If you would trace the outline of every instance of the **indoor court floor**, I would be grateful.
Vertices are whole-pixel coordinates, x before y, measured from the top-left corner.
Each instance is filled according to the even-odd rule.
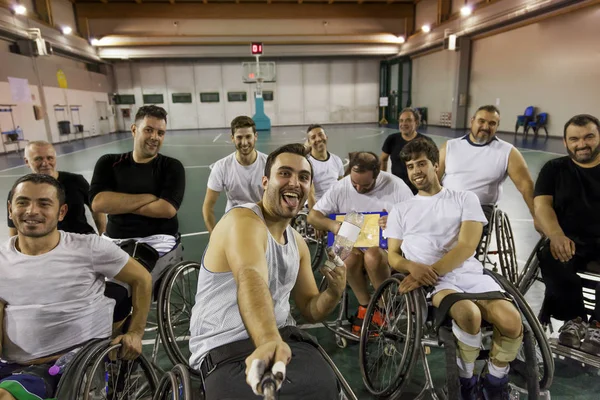
[[[208,239],[201,211],[211,164],[234,151],[228,129],[168,131],[161,152],[166,155],[179,159],[186,168],[186,194],[178,216],[185,251],[183,256],[187,260],[200,260]],[[82,174],[90,181],[96,160],[104,154],[126,152],[132,149],[131,134],[119,133],[56,145],[58,158],[57,169]],[[573,361],[556,359],[556,369],[551,395],[552,399],[600,399],[600,370],[583,366]],[[396,129],[379,127],[375,124],[325,126],[329,151],[346,160],[350,151],[368,150],[380,153],[383,142],[389,133],[396,132]],[[511,181],[507,179],[499,207],[508,214],[514,232],[517,256],[521,268],[539,238],[533,226],[531,217],[523,200]],[[372,398],[363,387],[358,360],[358,344],[351,344],[345,349],[337,348],[330,332],[317,325],[306,326],[319,340],[354,389],[359,399]],[[531,134],[526,142],[522,135],[498,134],[501,138],[515,144],[522,152],[528,164],[534,181],[546,161],[566,154],[561,140],[541,137],[534,141]],[[305,126],[276,127],[270,132],[259,132],[257,150],[267,153],[284,144],[294,142],[304,142]],[[21,156],[14,152],[0,157],[0,193],[7,194],[15,179],[30,171],[23,164]],[[441,349],[433,349],[428,358],[435,384],[441,387],[444,381],[445,363]],[[461,136],[466,132],[437,127],[423,127],[418,130],[431,136],[438,145],[450,138]],[[537,314],[541,303],[543,285],[538,283],[528,293],[527,299]],[[419,383],[424,380],[420,364],[413,369],[414,384],[404,398],[412,399],[419,390]],[[143,352],[151,353],[155,332],[148,332]],[[216,217],[222,216],[226,201],[223,193],[216,206]],[[165,355],[159,352],[159,365],[166,367],[170,364]],[[6,228],[5,213],[0,213],[0,224]],[[0,239],[5,240],[8,236],[5,228],[0,230]]]

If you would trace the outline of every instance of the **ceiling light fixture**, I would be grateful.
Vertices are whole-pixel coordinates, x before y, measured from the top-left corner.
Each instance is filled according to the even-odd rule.
[[[472,11],[472,7],[468,5],[466,5],[462,7],[460,11],[461,15],[465,17],[471,15]]]
[[[431,30],[431,26],[428,24],[426,24],[421,27],[422,32],[427,33],[429,33]]]
[[[69,26],[63,26],[61,29],[61,30],[64,35],[68,35],[72,33],[72,28]]]

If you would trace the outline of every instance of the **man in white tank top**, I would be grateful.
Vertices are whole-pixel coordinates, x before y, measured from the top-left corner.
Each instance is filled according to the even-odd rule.
[[[280,371],[288,375],[280,390],[280,398],[337,398],[338,390],[335,375],[305,333],[296,328],[289,311],[289,299],[292,295],[297,308],[307,321],[314,322],[321,321],[333,311],[340,299],[346,284],[346,266],[322,271],[328,282],[328,289],[319,293],[311,267],[309,250],[302,237],[290,225],[291,219],[295,217],[305,202],[312,183],[312,169],[303,144],[289,144],[281,147],[269,155],[262,180],[264,191],[262,201],[236,207],[226,214],[216,225],[202,260],[195,305],[192,311],[190,331],[191,367],[202,372],[207,400],[230,398],[253,398],[252,392],[259,393],[258,383],[264,370]]]
[[[261,181],[264,171],[267,155],[255,149],[257,138],[256,124],[249,116],[238,116],[231,121],[231,139],[236,148],[235,152],[219,160],[212,165],[207,185],[207,189],[202,209],[204,221],[208,231],[212,232],[216,224],[214,208],[221,192],[226,191],[227,201],[225,212],[229,211],[232,207],[249,202],[257,202],[261,200],[263,192]]]
[[[321,125],[310,125],[307,130],[307,142],[310,148],[310,154],[308,158],[312,165],[314,173],[314,179],[308,199],[308,205],[309,211],[316,203],[332,185],[344,176],[344,166],[341,158],[327,151],[327,145],[328,138]]]
[[[498,109],[492,105],[479,107],[471,120],[470,132],[463,137],[449,140],[440,147],[440,161],[438,175],[443,186],[450,189],[471,191],[477,195],[489,222],[492,208],[498,201],[502,191],[502,185],[507,176],[511,179],[521,194],[532,216],[534,215],[533,206],[533,199],[534,185],[526,163],[521,153],[512,145],[496,137],[496,133],[500,122],[500,114]]]
[[[63,186],[50,175],[30,174],[18,179],[12,187],[8,211],[18,233],[0,246],[0,356],[5,362],[0,363],[0,399],[11,400],[23,398],[25,392],[34,398],[52,398],[61,376],[51,377],[47,371],[59,357],[95,338],[110,338],[113,330],[113,309],[116,302],[104,295],[105,278],[114,278],[131,286],[134,307],[127,333],[118,336],[112,343],[122,343],[121,355],[127,359],[135,359],[142,351],[142,341],[151,299],[151,278],[146,269],[113,243],[95,235],[87,235],[58,231],[57,226],[68,211]]]
[[[405,294],[422,286],[433,286],[432,303],[437,308],[447,295],[454,293],[481,293],[503,290],[490,276],[484,274],[482,264],[473,257],[486,222],[478,199],[472,192],[452,190],[441,186],[437,174],[439,155],[436,146],[422,139],[408,143],[401,153],[401,158],[406,162],[409,179],[419,191],[415,197],[394,207],[388,217],[389,262],[394,270],[408,274],[400,286],[400,291]],[[453,320],[452,330],[457,340],[457,359],[461,388],[461,398],[466,400],[487,399],[508,399],[508,377],[509,363],[515,359],[522,343],[523,333],[521,316],[513,304],[503,298],[498,300],[458,301],[450,308],[449,313]],[[478,357],[482,341],[481,320],[486,320],[494,326],[490,357],[479,381],[474,373],[475,361]],[[478,395],[478,389],[483,396]]]

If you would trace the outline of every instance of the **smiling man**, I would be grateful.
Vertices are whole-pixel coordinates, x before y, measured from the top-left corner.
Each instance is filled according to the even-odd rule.
[[[567,322],[560,329],[559,342],[564,345],[581,349],[600,357],[600,301],[596,300],[596,308],[588,325],[582,289],[582,281],[576,272],[586,270],[587,264],[592,261],[600,262],[600,122],[596,117],[586,114],[573,116],[564,126],[564,142],[568,155],[548,161],[541,170],[536,183],[534,203],[536,216],[543,232],[549,240],[549,245],[543,247],[538,253],[542,275],[546,287],[544,303],[546,315],[541,316],[548,322],[550,316]]]
[[[443,186],[450,189],[471,191],[477,195],[487,219],[490,220],[494,205],[498,202],[502,192],[502,185],[508,175],[521,194],[532,216],[534,215],[533,200],[533,182],[526,163],[521,153],[512,145],[496,137],[496,132],[500,123],[500,112],[494,105],[487,105],[478,108],[471,120],[470,132],[465,136],[447,141],[440,149],[440,157],[438,175]]]
[[[207,185],[207,189],[202,209],[203,217],[208,231],[212,232],[216,224],[214,208],[221,192],[226,191],[227,203],[225,212],[229,211],[232,207],[250,202],[259,202],[262,196],[263,190],[261,182],[267,157],[264,153],[257,151],[255,147],[258,137],[255,123],[249,116],[238,116],[231,121],[231,139],[236,148],[235,152],[219,160],[212,166]]]
[[[339,393],[334,373],[314,346],[314,339],[297,328],[290,312],[290,296],[305,319],[311,322],[321,321],[332,312],[340,299],[346,284],[345,266],[323,271],[328,283],[327,289],[319,294],[311,267],[309,250],[301,235],[289,225],[304,204],[312,183],[313,173],[302,144],[291,144],[280,147],[268,156],[262,180],[264,192],[261,202],[238,205],[230,210],[215,226],[202,260],[195,302],[192,312],[190,328],[190,366],[202,373],[206,400],[254,398],[260,374],[255,374],[252,365],[258,363],[270,369],[278,362],[287,377],[280,391],[280,398],[334,399]]]

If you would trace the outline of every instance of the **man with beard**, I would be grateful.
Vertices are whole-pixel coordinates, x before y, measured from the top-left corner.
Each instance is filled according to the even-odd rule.
[[[178,225],[177,212],[183,200],[185,188],[185,171],[180,161],[159,153],[166,133],[167,113],[163,108],[152,105],[141,107],[136,114],[135,122],[131,127],[134,145],[133,151],[121,154],[108,154],[101,157],[96,163],[90,187],[90,198],[93,211],[108,214],[108,222],[105,237],[120,245],[132,238],[139,243],[145,243],[155,249],[160,257],[177,247]],[[114,314],[115,322],[119,324],[128,316],[131,308],[129,290],[118,282],[108,282],[106,295],[117,300],[117,306]]]
[[[339,394],[334,373],[312,343],[314,339],[294,326],[295,322],[290,313],[290,295],[305,319],[311,322],[321,321],[332,312],[340,299],[346,284],[345,266],[323,271],[328,283],[327,289],[319,294],[312,271],[308,247],[301,236],[290,225],[291,219],[295,217],[305,202],[312,182],[313,173],[302,144],[290,144],[280,147],[268,156],[262,181],[264,192],[261,202],[243,204],[233,208],[215,226],[202,260],[196,296],[191,318],[190,366],[202,373],[207,400],[252,398],[261,391],[259,383],[263,370],[283,373],[283,383],[278,398],[335,399]]]
[[[316,203],[332,185],[344,176],[344,166],[341,158],[327,151],[327,145],[328,138],[321,125],[310,125],[307,130],[307,141],[310,148],[310,154],[308,158],[312,165],[314,172],[314,183],[309,194],[308,201],[308,205],[309,211]]]
[[[500,122],[500,112],[494,105],[486,105],[478,108],[471,120],[470,132],[463,137],[449,140],[440,148],[440,161],[438,173],[443,186],[449,189],[472,191],[477,195],[487,219],[489,221],[495,205],[498,201],[502,191],[502,185],[507,176],[511,179],[521,194],[532,216],[534,216],[533,201],[533,182],[526,163],[521,153],[512,145],[496,137],[496,133]]]
[[[89,184],[85,178],[81,175],[63,171],[56,170],[56,151],[51,143],[44,141],[32,141],[27,144],[25,150],[24,157],[26,165],[35,173],[47,174],[58,180],[63,186],[65,190],[68,212],[63,220],[58,225],[58,229],[68,232],[84,234],[94,234],[95,232],[86,219],[85,206],[90,207],[89,196]],[[93,212],[92,215],[99,234],[104,233],[106,226],[106,217],[103,213]],[[13,236],[17,234],[17,230],[9,217],[7,220],[9,231],[9,236]]]
[[[600,299],[596,298],[596,307],[588,327],[583,295],[581,278],[576,273],[585,269],[589,262],[600,262],[600,122],[596,117],[586,114],[573,116],[564,126],[564,144],[569,155],[548,161],[541,170],[536,183],[534,200],[536,217],[544,234],[549,240],[549,245],[544,246],[538,253],[542,275],[546,287],[544,303],[544,314],[548,320],[550,316],[567,322],[560,328],[559,342],[564,345],[581,349],[586,352],[600,356]]]
[[[0,246],[0,358],[7,362],[0,363],[0,400],[20,400],[53,398],[60,376],[51,376],[48,371],[59,357],[95,338],[110,338],[112,334],[112,310],[114,301],[104,296],[104,279],[113,277],[130,285],[132,289],[134,309],[128,331],[114,339],[112,343],[122,343],[121,356],[127,359],[134,359],[142,353],[142,340],[151,298],[151,277],[142,266],[114,244],[95,235],[82,235],[57,230],[57,226],[67,212],[64,188],[55,178],[45,174],[30,174],[18,179],[13,186],[8,205],[9,213],[18,233]]]
[[[383,145],[380,159],[381,165],[380,167],[382,171],[387,171],[388,160],[391,160],[391,170],[392,174],[399,177],[407,184],[415,195],[417,191],[408,178],[405,164],[400,158],[400,153],[404,146],[411,141],[417,138],[432,140],[428,137],[418,132],[417,132],[421,119],[419,112],[412,108],[405,108],[400,112],[399,119],[399,126],[400,132],[390,134],[386,139]]]
[[[422,286],[433,286],[432,303],[438,308],[443,298],[453,293],[480,293],[503,290],[490,276],[484,274],[482,264],[473,257],[486,220],[476,195],[471,192],[453,190],[441,186],[437,174],[439,155],[437,148],[427,141],[421,139],[410,142],[401,153],[401,158],[406,162],[409,179],[419,190],[418,195],[409,200],[394,206],[389,216],[387,229],[390,266],[397,271],[410,274],[400,284],[400,291],[405,294]],[[503,300],[458,301],[448,311],[453,320],[452,330],[457,340],[457,355],[462,399],[509,400],[508,377],[509,363],[515,359],[522,343],[523,331],[520,314],[511,302]],[[494,325],[493,341],[489,359],[479,381],[474,372],[475,361],[478,357],[482,341],[481,325],[482,319]],[[478,388],[482,393],[482,397],[478,397]]]
[[[330,219],[329,214],[348,213],[352,211],[365,212],[378,212],[390,210],[392,206],[414,196],[406,184],[399,178],[389,173],[380,171],[380,164],[376,154],[364,151],[351,154],[349,166],[349,175],[335,183],[316,204],[308,215],[308,221],[315,229],[332,232],[337,235],[341,226],[340,222]],[[370,298],[367,276],[375,289],[390,276],[390,272],[387,260],[387,253],[377,245],[364,251],[355,248],[345,261],[348,271],[348,282],[359,302],[359,307],[356,314],[351,317],[353,333],[359,334]],[[386,226],[387,216],[383,216],[378,223],[383,230]]]
[[[237,151],[217,161],[212,167],[208,181],[206,193],[202,209],[203,216],[207,230],[212,233],[216,223],[214,208],[221,192],[225,190],[227,198],[226,213],[234,206],[251,202],[258,202],[262,197],[263,191],[261,182],[267,155],[255,149],[257,138],[256,124],[249,116],[238,116],[231,121],[231,139]]]

